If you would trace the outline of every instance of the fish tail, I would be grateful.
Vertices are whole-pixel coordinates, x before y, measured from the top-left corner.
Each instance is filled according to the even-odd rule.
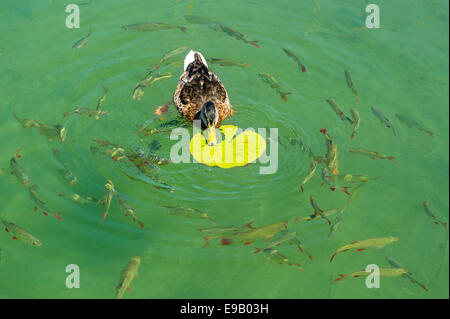
[[[302,193],[304,192],[303,185],[303,183],[300,188]]]
[[[330,264],[332,262],[337,253],[338,252],[335,252],[330,259]]]
[[[289,92],[285,92],[287,93],[280,93],[281,96],[284,101],[286,102],[287,100],[286,96],[293,93]]]
[[[102,217],[101,221],[100,219],[100,224],[106,217],[106,213],[105,213],[101,215]]]
[[[347,186],[343,187],[343,192],[350,196],[352,195],[347,191],[348,188],[352,188],[350,186]]]
[[[256,254],[262,251],[262,249],[258,248],[257,247],[254,253],[255,254]]]
[[[19,153],[21,152],[21,148],[19,148],[16,152],[14,156],[15,159],[17,159],[21,158],[21,155]]]
[[[341,274],[338,275],[339,277],[332,281],[336,282],[341,280],[347,277],[347,275]]]
[[[204,236],[206,237],[202,237],[205,239],[205,244],[201,247],[203,248],[209,245],[210,237],[208,236]]]
[[[428,292],[429,291],[426,286],[420,283],[418,283],[420,287],[421,287],[426,291]]]
[[[356,132],[353,132],[350,138],[353,140],[355,133]]]
[[[257,45],[258,41],[259,40],[256,40],[252,41],[246,41],[246,43],[250,43],[252,45],[256,48],[260,48],[259,47],[258,43]]]
[[[55,218],[57,218],[57,219],[62,221],[63,219],[60,215],[64,213],[62,212],[58,212],[55,214]]]
[[[246,227],[247,227],[251,229],[253,229],[255,228],[251,225],[255,222],[253,221],[252,221],[248,223],[247,222]]]

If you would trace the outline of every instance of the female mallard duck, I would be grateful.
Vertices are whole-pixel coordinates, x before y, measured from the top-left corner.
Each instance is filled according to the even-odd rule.
[[[184,71],[180,78],[174,94],[174,102],[179,113],[190,121],[200,120],[202,129],[207,129],[207,140],[208,144],[216,144],[215,127],[219,127],[223,119],[232,114],[232,111],[227,92],[217,75],[208,70],[207,64],[202,54],[191,50],[184,59]]]

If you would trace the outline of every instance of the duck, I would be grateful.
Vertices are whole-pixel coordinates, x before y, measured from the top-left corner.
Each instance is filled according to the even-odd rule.
[[[208,145],[216,145],[216,141],[215,128],[220,126],[223,120],[233,113],[232,106],[230,103],[227,91],[217,75],[213,72],[209,70],[206,60],[200,52],[190,50],[184,60],[184,70],[179,79],[174,95],[174,103],[178,112],[185,118],[195,124],[199,121],[202,130],[207,130],[207,141]]]

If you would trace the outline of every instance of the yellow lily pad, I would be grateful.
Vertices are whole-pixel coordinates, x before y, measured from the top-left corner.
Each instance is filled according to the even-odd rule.
[[[208,145],[205,138],[200,132],[195,134],[191,140],[190,145],[190,151],[195,160],[209,166],[217,166],[223,168],[230,168],[238,166],[244,166],[257,160],[262,155],[266,148],[266,142],[262,136],[251,130],[246,130],[237,135],[238,127],[233,125],[224,125],[219,128],[223,135],[223,140],[219,143],[212,146]]]

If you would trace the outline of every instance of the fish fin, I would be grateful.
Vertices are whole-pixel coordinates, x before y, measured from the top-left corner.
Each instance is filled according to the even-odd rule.
[[[257,247],[254,253],[255,254],[256,254],[262,251],[262,249],[258,248]]]
[[[17,240],[17,237],[15,236],[11,238],[14,240]]]
[[[286,96],[293,93],[289,92],[285,92],[287,93],[282,93],[280,94],[283,100],[286,102],[287,100]]]
[[[221,244],[222,246],[229,245],[233,242],[232,241],[231,239],[224,238],[221,240]]]
[[[244,245],[245,246],[251,245],[253,242],[251,241],[249,242],[245,242]]]
[[[254,221],[249,222],[247,225],[246,223],[246,227],[251,228],[249,229],[254,229],[254,227],[252,225]]]
[[[302,72],[303,73],[305,73],[307,71],[305,66],[301,66]]]
[[[332,281],[336,282],[339,281],[347,277],[347,275],[342,274],[338,274],[339,277],[336,279]]]
[[[301,192],[303,193],[304,192],[303,185],[301,185],[300,189],[301,187]]]
[[[9,232],[8,228],[5,228],[5,231],[8,232]]]
[[[330,187],[331,191],[335,191],[335,188],[334,187]]]
[[[357,249],[358,253],[359,252],[366,250],[367,249],[362,248],[361,249]]]
[[[102,222],[106,217],[106,215],[104,214],[101,215],[102,217],[103,218],[99,221]]]
[[[41,212],[46,216],[48,216],[48,213],[45,211]]]
[[[37,211],[38,209],[38,207],[36,205],[34,208],[34,211]]]
[[[129,286],[126,288],[129,293],[130,290],[130,286]]]

